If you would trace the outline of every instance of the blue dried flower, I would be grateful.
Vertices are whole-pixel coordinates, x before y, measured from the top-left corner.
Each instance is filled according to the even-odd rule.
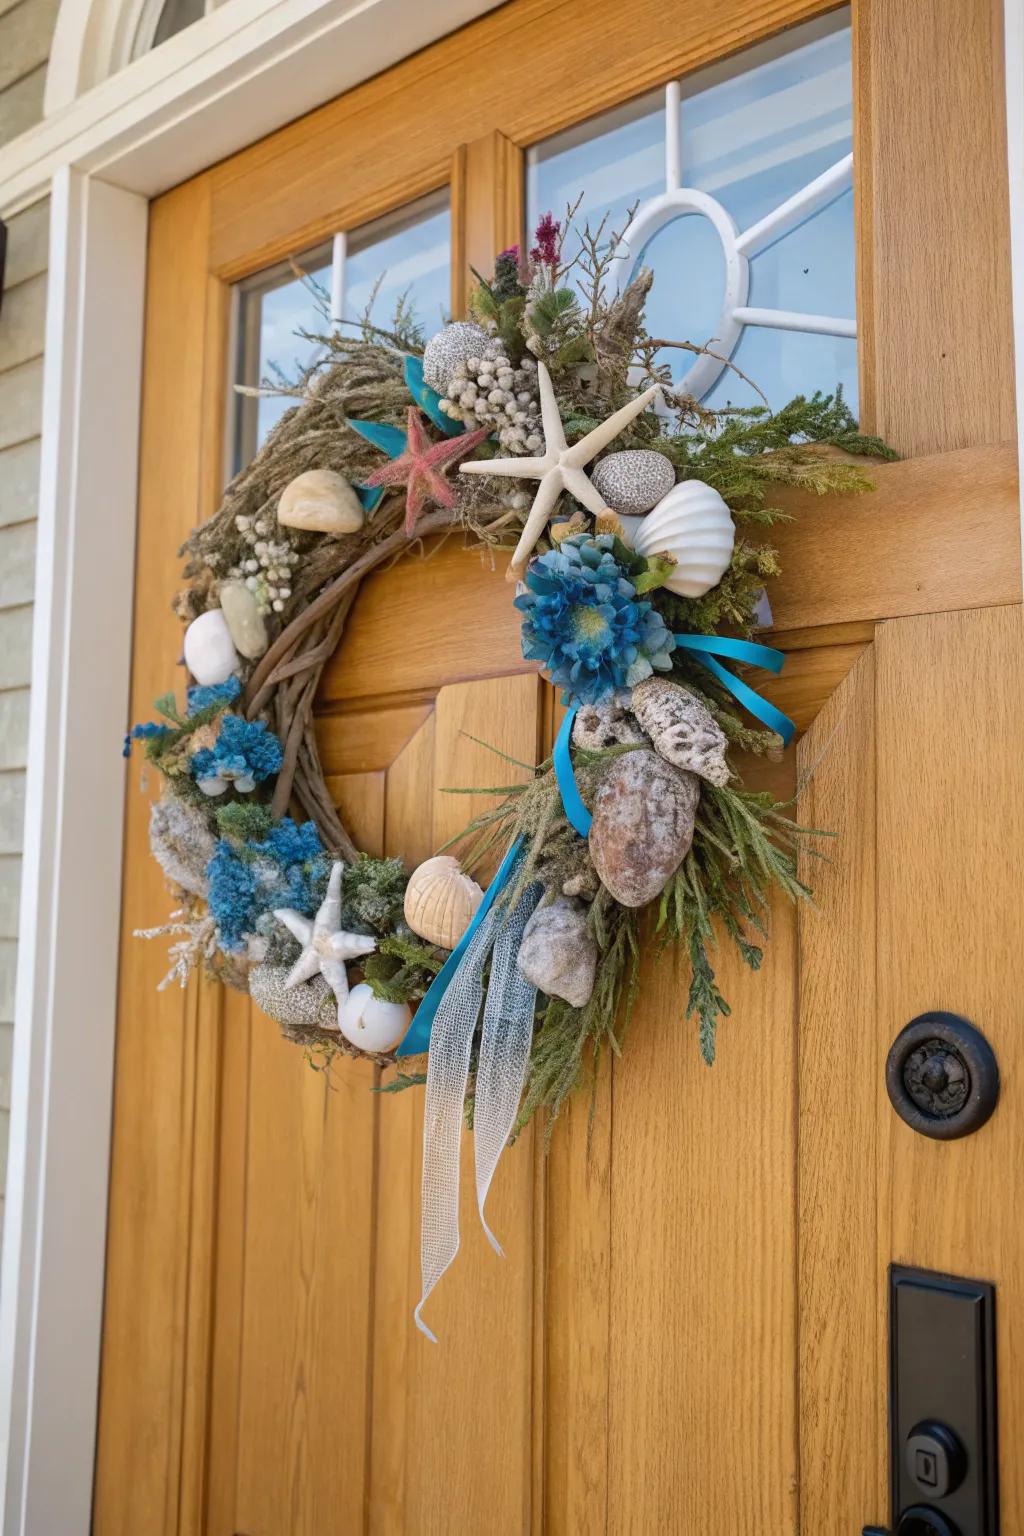
[[[187,688],[187,716],[191,717],[213,705],[221,705],[226,706],[235,701],[241,692],[241,682],[237,675],[232,675],[226,681],[211,685],[198,685]]]
[[[127,759],[131,754],[131,748],[133,740],[144,740],[161,738],[172,733],[170,727],[158,723],[148,722],[135,725],[129,733],[124,737],[123,756]]]
[[[522,648],[524,658],[537,661],[572,702],[593,704],[623,689],[632,688],[656,670],[670,670],[675,639],[650,601],[639,597],[627,571],[613,555],[614,540],[611,536],[575,535],[531,563],[525,579],[528,590],[514,600],[523,613]]]
[[[323,847],[316,826],[311,821],[298,826],[289,818],[284,818],[272,827],[265,838],[241,843],[234,839],[221,838],[206,869],[209,907],[218,927],[218,943],[223,950],[244,949],[247,936],[254,933],[260,917],[278,907],[289,907],[308,915],[314,913],[322,900],[332,860]]]
[[[200,789],[209,796],[221,795],[231,786],[241,793],[251,792],[257,784],[280,770],[283,759],[281,744],[263,721],[250,722],[231,714],[225,714],[221,720],[218,736],[212,748],[202,748],[194,753],[190,761],[190,770]]]

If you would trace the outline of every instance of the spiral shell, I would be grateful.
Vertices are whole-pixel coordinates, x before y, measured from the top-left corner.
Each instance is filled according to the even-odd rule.
[[[466,931],[483,897],[483,890],[476,882],[463,873],[456,859],[442,855],[428,860],[417,868],[410,877],[405,894],[404,907],[405,920],[414,933],[429,942],[453,950]]]
[[[699,480],[689,480],[676,485],[644,519],[621,518],[625,528],[624,541],[639,554],[646,556],[668,553],[676,559],[676,568],[665,584],[669,591],[691,598],[699,597],[716,586],[730,565],[736,531],[728,506],[717,491]]]

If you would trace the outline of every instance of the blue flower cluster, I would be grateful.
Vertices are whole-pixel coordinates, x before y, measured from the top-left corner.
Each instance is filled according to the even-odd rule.
[[[593,704],[621,690],[631,688],[657,670],[670,670],[675,639],[650,601],[640,597],[624,566],[614,556],[614,539],[609,535],[575,535],[531,563],[525,579],[527,591],[514,600],[523,613],[522,650],[524,658],[538,661],[554,683],[564,689],[569,702]]]
[[[207,870],[209,908],[218,926],[220,948],[236,951],[245,947],[247,935],[254,934],[259,917],[279,907],[290,907],[309,915],[318,909],[332,865],[313,822],[298,825],[287,817],[274,825],[263,839],[240,842],[227,838],[220,839]]]
[[[252,791],[256,785],[280,770],[283,759],[282,747],[278,739],[262,721],[251,722],[232,714],[222,716],[218,736],[212,748],[202,748],[194,753],[190,760],[190,772],[201,790],[210,797],[222,794],[231,786],[243,794]]]
[[[129,758],[133,741],[161,738],[187,727],[200,712],[216,707],[225,708],[237,699],[241,691],[241,680],[233,675],[223,683],[203,686],[199,685],[188,688],[186,714],[181,718],[175,709],[172,694],[157,702],[157,707],[170,719],[174,721],[174,725],[149,722],[135,725],[124,739],[123,756]]]
[[[232,675],[225,682],[209,685],[197,685],[187,688],[187,717],[191,718],[213,705],[221,705],[226,707],[237,699],[241,692],[241,681],[237,675]]]

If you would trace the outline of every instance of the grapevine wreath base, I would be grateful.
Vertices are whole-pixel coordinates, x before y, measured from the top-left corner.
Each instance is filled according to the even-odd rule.
[[[164,781],[151,818],[151,844],[178,902],[169,924],[173,978],[184,984],[193,968],[246,991],[322,1069],[340,1052],[392,1066],[428,1052],[426,1073],[399,1069],[389,1088],[427,1083],[424,1177],[424,1299],[457,1248],[458,1135],[466,1104],[472,1106],[481,1207],[502,1146],[541,1107],[553,1116],[606,1046],[618,1047],[636,987],[642,922],[688,956],[691,983],[679,1014],[697,1019],[701,1052],[712,1061],[718,1020],[728,1013],[709,956],[721,934],[757,969],[772,885],[802,898],[794,851],[801,832],[772,797],[743,789],[731,753],[778,753],[792,726],[735,673],[735,662],[779,667],[781,656],[752,641],[777,557],[757,536],[782,514],[769,503],[774,486],[790,484],[824,494],[862,492],[870,483],[852,455],[889,456],[878,440],[862,438],[841,396],[799,398],[774,415],[766,407],[710,413],[673,387],[663,349],[685,345],[647,336],[643,311],[652,276],[642,268],[618,294],[607,280],[618,237],[584,227],[575,263],[564,260],[561,226],[547,216],[528,258],[507,250],[472,293],[470,321],[452,323],[426,342],[404,304],[389,331],[364,318],[351,337],[331,330],[305,376],[273,385],[296,400],[184,550],[186,584],[175,600],[190,681],[183,705],[171,693],[156,702],[162,720],[132,730]],[[455,841],[418,869],[359,853],[323,783],[312,712],[322,670],[337,648],[363,578],[403,557],[428,557],[438,538],[458,536],[492,560],[509,549],[524,650],[560,689],[569,711],[554,752]],[[473,876],[496,854],[504,859],[486,894]]]

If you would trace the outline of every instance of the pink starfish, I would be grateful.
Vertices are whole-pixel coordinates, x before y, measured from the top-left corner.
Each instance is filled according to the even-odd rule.
[[[455,489],[445,477],[445,471],[484,441],[491,430],[487,427],[433,444],[427,436],[416,408],[411,406],[408,411],[407,445],[405,452],[376,471],[364,483],[368,488],[403,484],[407,487],[405,530],[411,537],[428,498],[446,509],[455,506],[457,498]]]

